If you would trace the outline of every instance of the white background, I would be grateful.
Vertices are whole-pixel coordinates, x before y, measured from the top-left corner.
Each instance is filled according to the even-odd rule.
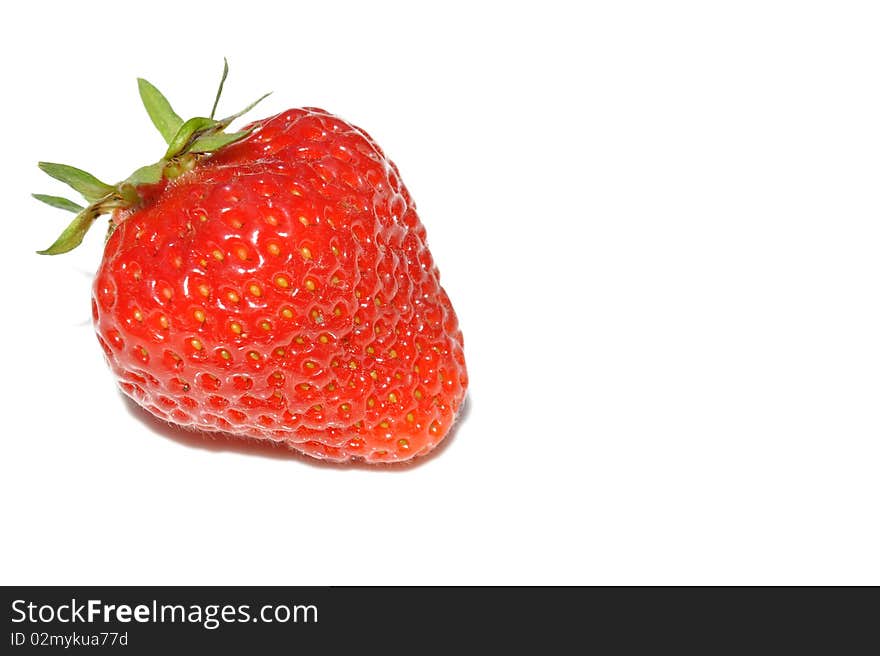
[[[189,3],[18,3],[0,27],[3,78],[2,396],[0,583],[11,584],[513,584],[880,584],[880,310],[878,306],[880,211],[880,18],[872,2],[668,2],[536,3],[349,4],[251,1],[189,8]],[[232,65],[221,114],[273,90],[254,118],[295,106],[321,106],[367,129],[398,164],[428,229],[430,245],[464,330],[471,384],[469,410],[449,446],[416,467],[396,470],[339,469],[185,438],[135,414],[116,391],[89,323],[90,283],[101,256],[101,228],[75,254],[39,258],[70,216],[30,200],[29,192],[61,193],[62,187],[36,170],[37,160],[69,162],[115,181],[160,155],[163,145],[140,107],[134,77],[150,78],[185,116],[208,112],[224,55]]]

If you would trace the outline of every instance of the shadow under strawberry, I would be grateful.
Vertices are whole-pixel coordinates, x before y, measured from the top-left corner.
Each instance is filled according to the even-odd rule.
[[[355,470],[403,472],[416,469],[432,461],[448,449],[453,442],[459,429],[469,416],[471,407],[470,394],[465,397],[455,421],[445,439],[435,448],[427,454],[410,460],[394,463],[369,464],[356,460],[349,462],[323,461],[306,455],[289,447],[282,442],[273,442],[227,433],[200,431],[164,421],[144,409],[120,390],[119,395],[124,401],[125,406],[130,415],[160,436],[190,448],[216,452],[231,452],[258,457],[288,460],[297,460],[307,465],[315,467],[342,470],[350,469]]]

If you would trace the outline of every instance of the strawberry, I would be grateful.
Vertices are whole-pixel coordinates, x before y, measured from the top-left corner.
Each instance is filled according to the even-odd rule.
[[[44,255],[72,250],[101,213],[111,213],[110,230],[93,288],[92,312],[98,339],[121,390],[153,415],[185,427],[278,442],[313,457],[334,461],[394,462],[430,452],[448,433],[465,396],[467,379],[461,331],[426,243],[426,232],[396,168],[366,132],[319,108],[291,109],[230,134],[223,131],[243,111],[226,119],[180,119],[156,87],[139,79],[140,92],[150,117],[169,145],[164,158],[112,186],[83,171],[64,165],[42,163],[40,168],[82,193],[90,203],[86,208],[60,197],[35,195],[42,202],[78,213],[72,224]]]

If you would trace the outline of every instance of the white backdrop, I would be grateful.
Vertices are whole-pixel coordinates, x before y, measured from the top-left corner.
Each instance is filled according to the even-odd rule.
[[[445,3],[429,10],[416,3],[251,2],[214,2],[210,11],[184,3],[23,3],[0,25],[3,96],[2,396],[0,584],[36,584],[861,583],[879,584],[880,399],[880,223],[880,10],[871,2],[603,3]],[[471,384],[468,412],[448,446],[415,468],[376,471],[330,467],[188,439],[140,416],[117,394],[88,320],[91,277],[102,254],[99,228],[76,253],[50,258],[34,255],[54,239],[68,217],[28,198],[63,189],[36,170],[37,160],[68,162],[112,180],[158,158],[163,148],[140,105],[134,78],[148,77],[188,116],[208,112],[224,55],[232,67],[220,111],[237,109],[268,89],[275,91],[251,118],[303,105],[323,107],[368,130],[397,164],[419,207],[432,251],[463,327]]]

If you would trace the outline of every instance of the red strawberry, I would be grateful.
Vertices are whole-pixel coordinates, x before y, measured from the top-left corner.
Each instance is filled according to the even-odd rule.
[[[46,253],[64,252],[76,246],[99,213],[112,212],[111,230],[94,286],[93,315],[99,341],[124,392],[156,416],[187,427],[282,442],[309,455],[328,460],[403,461],[432,450],[450,430],[466,393],[467,377],[458,322],[426,244],[426,233],[395,167],[365,132],[321,109],[293,109],[255,123],[230,136],[221,131],[235,118],[181,120],[153,86],[141,80],[141,95],[154,122],[170,145],[164,158],[117,185],[108,185],[79,170],[45,163],[41,168],[82,192],[92,203],[85,209],[61,198],[38,196],[47,203],[79,212],[75,221]]]

